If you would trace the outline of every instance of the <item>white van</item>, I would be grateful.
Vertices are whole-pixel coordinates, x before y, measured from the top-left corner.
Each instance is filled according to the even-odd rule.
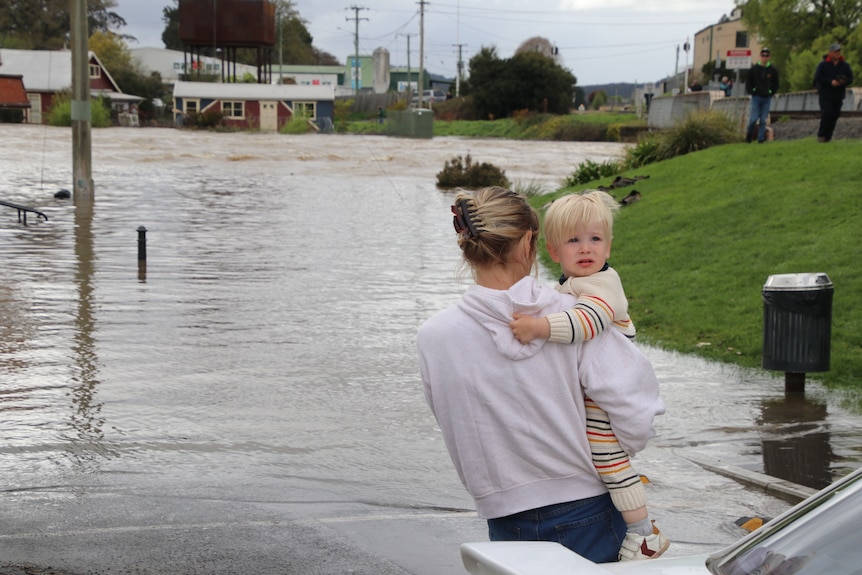
[[[422,94],[423,103],[425,103],[429,105],[436,102],[441,102],[446,100],[446,94],[440,90],[424,90]],[[413,94],[411,101],[411,105],[414,107],[418,105],[418,94]]]

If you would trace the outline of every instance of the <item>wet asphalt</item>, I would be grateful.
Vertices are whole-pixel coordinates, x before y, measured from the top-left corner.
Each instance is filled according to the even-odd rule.
[[[467,541],[487,541],[484,523],[468,509],[370,509],[365,505],[341,502],[317,503],[310,509],[307,505],[258,502],[165,497],[139,497],[132,493],[76,492],[75,486],[58,486],[4,493],[0,521],[0,575],[14,575],[275,574],[436,575],[465,572],[460,562],[459,545]],[[729,493],[731,499],[751,499],[770,516],[814,492],[809,488],[736,467],[708,461],[690,461],[691,472],[703,474],[703,481]],[[675,540],[670,554],[679,556],[709,552],[721,546]],[[728,525],[723,537],[732,540],[746,533],[740,528]],[[661,518],[666,528],[673,531],[673,512]]]

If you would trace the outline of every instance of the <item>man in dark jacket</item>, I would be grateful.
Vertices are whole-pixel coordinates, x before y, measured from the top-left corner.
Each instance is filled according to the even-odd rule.
[[[831,141],[836,124],[840,114],[847,86],[852,82],[853,78],[852,70],[841,54],[841,44],[835,43],[830,46],[828,53],[818,65],[815,71],[814,80],[814,85],[818,91],[821,117],[818,133],[818,142],[827,142]]]
[[[766,124],[769,114],[772,96],[777,92],[779,84],[779,73],[776,67],[769,62],[770,50],[765,47],[760,50],[760,62],[756,63],[749,71],[746,83],[746,91],[751,97],[751,105],[748,125],[746,133],[746,141],[751,142],[753,138],[753,127],[759,120],[759,129],[757,139],[760,144],[766,140]]]

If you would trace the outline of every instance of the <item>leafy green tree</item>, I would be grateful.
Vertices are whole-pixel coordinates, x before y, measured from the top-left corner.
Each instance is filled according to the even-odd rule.
[[[591,93],[588,98],[589,104],[590,109],[597,110],[599,109],[607,103],[608,99],[607,93],[603,90],[599,90]]]
[[[812,50],[805,50],[791,56],[788,62],[785,83],[790,91],[803,91],[815,89],[812,84],[815,69],[817,65],[821,60],[821,56],[817,54]]]
[[[507,91],[505,75],[505,62],[497,56],[496,47],[483,47],[480,51],[470,59],[469,64],[471,90],[474,107],[478,117],[484,119],[503,118],[512,110],[504,99]]]
[[[584,89],[578,86],[574,86],[574,100],[573,104],[576,108],[583,104],[586,108],[586,95]]]
[[[114,34],[97,31],[90,35],[88,42],[88,49],[96,53],[102,63],[113,77],[115,71],[132,66],[132,58],[131,53],[125,41]]]
[[[829,44],[837,41],[844,45],[845,57],[849,51],[855,53],[861,49],[856,31],[862,18],[862,3],[857,0],[737,0],[738,4],[743,7],[742,18],[748,30],[759,35],[763,40],[762,44],[770,48],[772,61],[781,71],[781,88],[786,91],[806,73],[813,75],[814,70],[796,70],[795,65],[810,65],[810,58],[799,58],[802,52],[809,50],[824,53]]]
[[[569,113],[573,102],[575,78],[573,74],[556,64],[553,59],[538,52],[523,52],[514,55],[508,62],[507,75],[514,90],[512,96],[513,106],[512,110],[526,108],[534,111],[561,114]]]
[[[123,92],[142,97],[143,101],[138,106],[139,113],[145,120],[155,114],[153,99],[164,97],[165,88],[159,73],[146,74],[142,69],[139,63],[133,58],[125,40],[115,34],[102,32],[94,32],[88,41],[89,49],[96,53],[102,63]]]
[[[183,47],[179,34],[179,11],[178,0],[173,0],[173,4],[164,7],[163,10],[162,20],[165,26],[161,36],[162,41],[166,49],[182,51]]]
[[[567,70],[558,65],[554,60],[538,51],[522,51],[515,54],[511,59],[505,60],[499,58],[494,47],[483,47],[469,62],[470,77],[469,86],[477,116],[481,118],[500,118],[507,117],[517,110],[527,109],[533,111],[563,114],[568,113],[572,105],[576,78]]]
[[[68,46],[70,0],[1,0],[0,5],[0,42],[7,47],[14,46],[21,49],[32,49],[36,50],[59,49]],[[89,33],[98,32],[118,31],[127,24],[124,19],[110,10],[118,5],[115,0],[87,0]]]

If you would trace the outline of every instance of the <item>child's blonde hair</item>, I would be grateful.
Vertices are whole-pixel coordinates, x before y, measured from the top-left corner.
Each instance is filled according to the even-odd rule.
[[[589,190],[584,192],[563,196],[552,202],[546,213],[543,227],[546,240],[550,245],[559,246],[571,237],[574,230],[585,227],[587,224],[598,223],[602,225],[610,241],[613,236],[613,220],[616,213],[619,209],[619,203],[607,193],[599,190]]]

